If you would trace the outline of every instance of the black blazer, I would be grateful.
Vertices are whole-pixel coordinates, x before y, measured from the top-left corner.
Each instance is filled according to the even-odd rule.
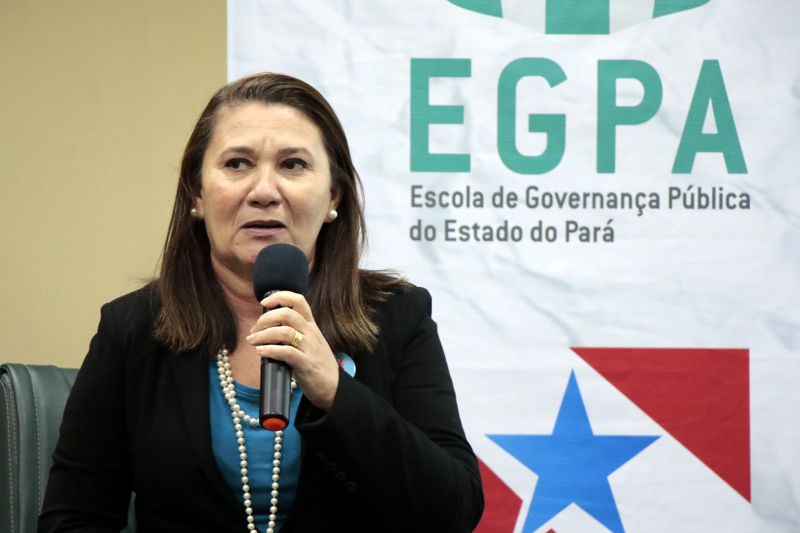
[[[208,358],[201,354],[177,354],[153,339],[153,327],[158,308],[152,290],[146,287],[103,306],[99,325],[66,406],[38,531],[117,531],[124,527],[131,490],[136,494],[137,531],[247,531],[241,494],[234,494],[224,480],[213,457],[210,432]],[[483,497],[477,461],[465,437],[458,413],[454,391],[431,311],[430,295],[423,289],[414,287],[403,290],[375,308],[381,334],[374,353],[358,357],[355,380],[342,370],[332,409],[326,414],[303,399],[294,422],[301,437],[301,468],[297,493],[282,532],[466,532],[475,527],[483,511]],[[253,506],[268,504],[254,500]]]

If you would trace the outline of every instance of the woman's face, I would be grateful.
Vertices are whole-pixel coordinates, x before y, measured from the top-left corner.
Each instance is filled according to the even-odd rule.
[[[250,276],[256,255],[264,246],[280,242],[296,245],[313,262],[316,239],[329,211],[337,205],[340,193],[332,184],[329,162],[321,134],[316,125],[301,112],[289,106],[247,103],[220,108],[210,142],[203,158],[200,195],[195,199],[199,217],[203,217],[211,247],[212,263],[242,276]]]

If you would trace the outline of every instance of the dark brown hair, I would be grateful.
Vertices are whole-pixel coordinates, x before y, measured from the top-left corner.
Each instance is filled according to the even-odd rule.
[[[250,102],[289,106],[305,114],[320,130],[329,160],[332,182],[341,192],[336,222],[323,225],[317,239],[307,298],[311,306],[317,324],[334,352],[344,351],[354,356],[370,352],[376,342],[378,329],[371,317],[370,305],[386,298],[393,289],[406,284],[404,280],[384,272],[360,270],[358,264],[366,241],[365,222],[361,203],[362,187],[351,159],[348,143],[341,124],[330,105],[318,91],[301,80],[282,74],[264,73],[247,77],[227,84],[214,94],[199,118],[185,148],[174,206],[164,248],[159,278],[156,283],[161,304],[154,337],[179,352],[199,349],[202,353],[213,354],[223,345],[234,347],[237,343],[237,327],[235,318],[212,269],[209,242],[204,223],[192,217],[190,212],[200,191],[202,162],[221,109]]]

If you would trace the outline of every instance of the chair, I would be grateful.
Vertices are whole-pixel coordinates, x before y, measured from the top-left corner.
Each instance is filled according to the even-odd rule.
[[[37,518],[41,510],[45,490],[65,404],[78,370],[60,368],[50,365],[31,365],[8,363],[0,366],[0,531],[11,533],[28,533],[36,531]],[[136,529],[130,511],[127,532],[131,533]]]

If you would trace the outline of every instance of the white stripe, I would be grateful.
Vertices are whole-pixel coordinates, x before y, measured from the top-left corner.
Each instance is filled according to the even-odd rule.
[[[541,32],[545,32],[545,12],[546,0],[502,0],[502,6],[503,18],[510,20]]]
[[[610,34],[633,25],[652,18],[655,0],[610,0]]]

